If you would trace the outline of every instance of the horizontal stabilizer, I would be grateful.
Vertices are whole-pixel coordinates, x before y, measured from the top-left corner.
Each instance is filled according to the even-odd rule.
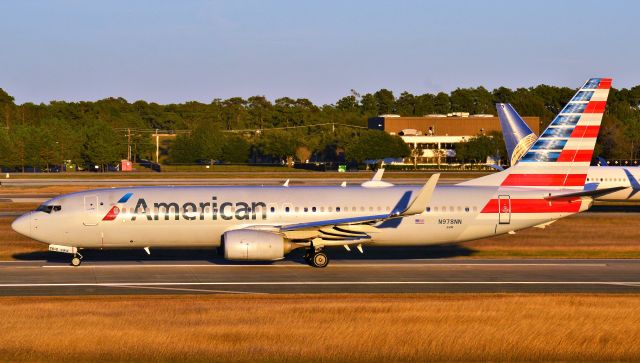
[[[578,192],[563,194],[554,195],[544,198],[547,200],[552,200],[568,198],[575,197],[588,197],[595,198],[599,197],[621,190],[628,188],[623,186],[617,186],[619,187],[603,188],[604,189],[585,190]]]

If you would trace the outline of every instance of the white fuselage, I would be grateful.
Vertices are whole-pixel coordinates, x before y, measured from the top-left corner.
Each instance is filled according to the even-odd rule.
[[[395,186],[384,188],[344,187],[194,187],[137,187],[94,190],[64,195],[48,201],[43,206],[50,206],[49,212],[35,211],[20,217],[14,224],[14,229],[41,242],[81,248],[119,248],[220,246],[222,233],[236,229],[280,226],[308,222],[374,215],[388,214],[406,192],[418,193],[420,186]],[[577,198],[549,201],[542,199],[550,194],[558,194],[560,190],[485,187],[471,186],[437,186],[425,212],[397,220],[377,223],[377,232],[372,234],[369,243],[377,245],[426,245],[461,242],[505,233],[543,224],[588,209],[591,200]]]
[[[638,187],[637,182],[640,177],[640,168],[636,167],[604,166],[592,166],[588,168],[586,184],[598,183],[598,189],[611,188],[621,186],[627,188],[622,190],[615,192],[596,198],[597,200],[608,201],[640,201],[640,193],[634,189],[634,183],[636,188]]]

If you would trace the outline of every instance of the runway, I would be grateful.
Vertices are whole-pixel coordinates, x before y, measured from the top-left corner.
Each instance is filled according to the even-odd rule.
[[[239,294],[262,293],[350,293],[487,292],[529,292],[640,293],[640,260],[558,260],[432,259],[372,260],[335,260],[325,269],[312,268],[297,260],[287,260],[273,263],[257,264],[231,263],[217,259],[205,261],[86,261],[78,269],[61,262],[33,261],[14,261],[0,262],[0,295],[25,296],[144,294],[205,294],[218,293]]]

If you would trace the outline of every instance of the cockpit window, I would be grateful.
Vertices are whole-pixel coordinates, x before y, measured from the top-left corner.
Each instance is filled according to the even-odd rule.
[[[61,210],[61,206],[59,205],[41,205],[35,210],[37,211],[44,212],[48,214],[49,214],[53,211],[56,212]]]

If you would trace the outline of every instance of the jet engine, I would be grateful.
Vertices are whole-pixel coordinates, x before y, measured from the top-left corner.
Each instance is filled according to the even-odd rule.
[[[230,260],[239,260],[270,261],[282,259],[290,251],[300,246],[289,241],[285,240],[283,236],[269,231],[244,229],[228,231],[224,233],[223,238],[224,258]]]

